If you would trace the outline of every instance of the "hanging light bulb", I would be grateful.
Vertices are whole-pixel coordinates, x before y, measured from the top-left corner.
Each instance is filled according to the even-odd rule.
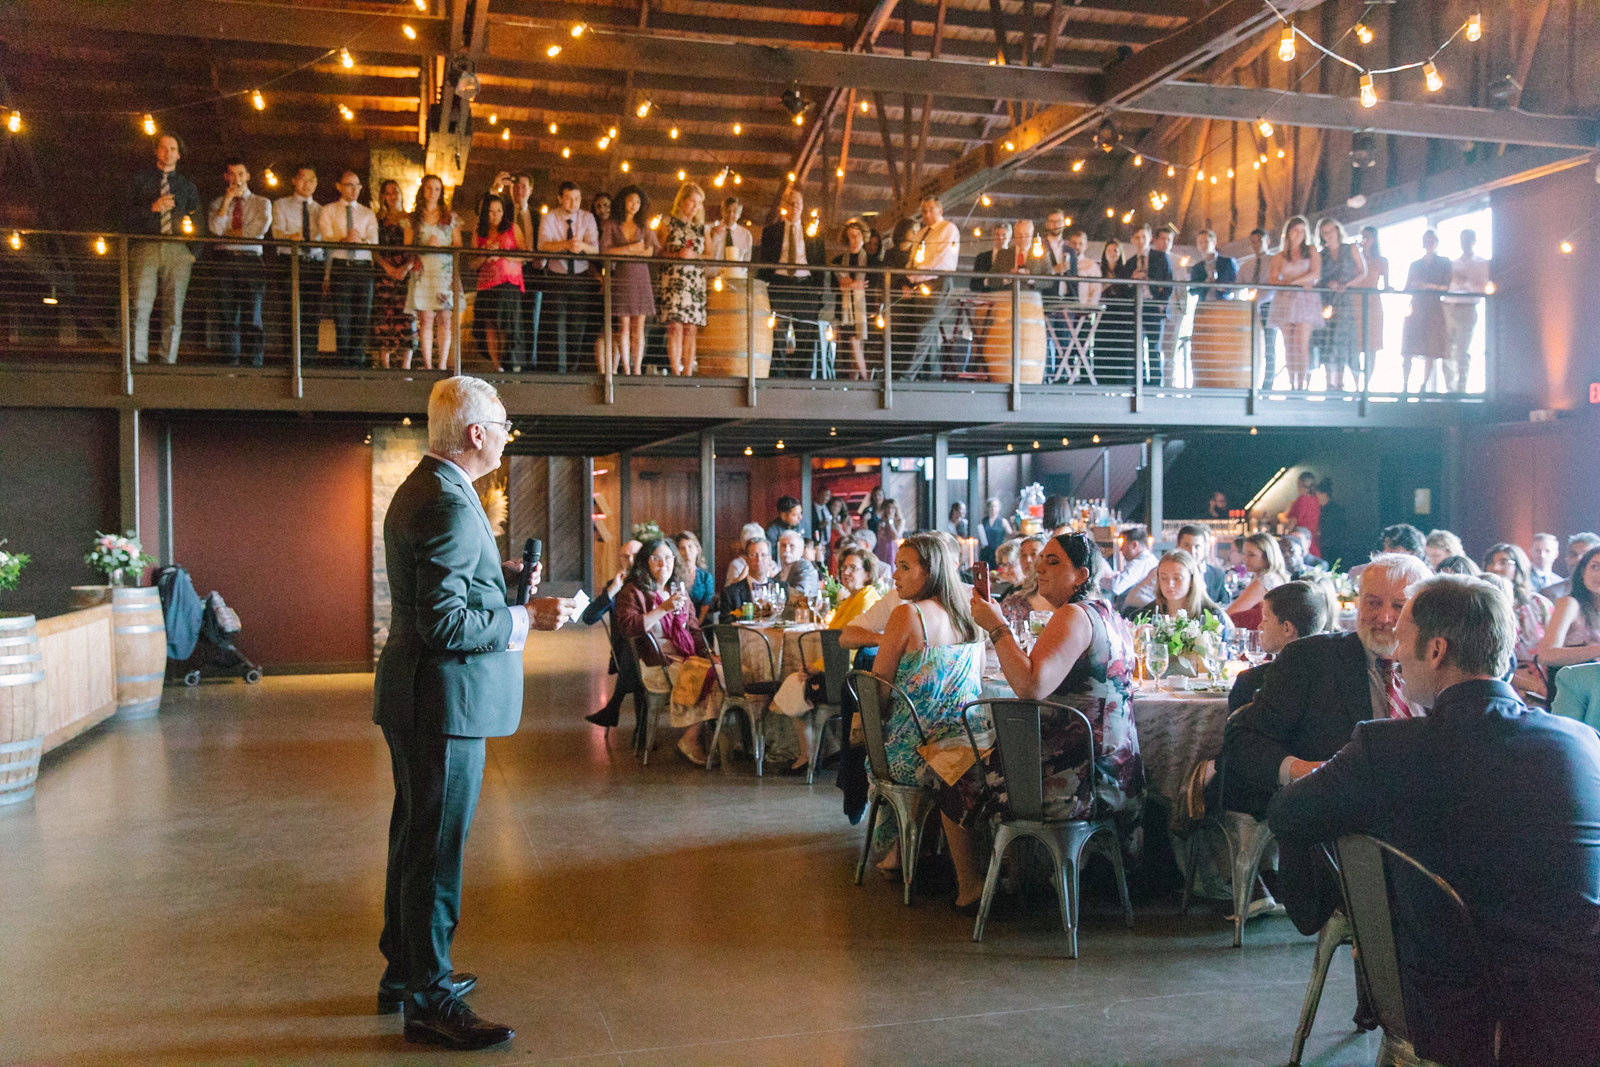
[[[1006,151],[1015,151],[1015,145],[1013,141],[1008,139],[1004,143],[1004,147]]]
[[[617,127],[613,126],[608,128],[607,135],[609,138],[615,140],[618,136],[618,132]]]
[[[1071,171],[1074,173],[1080,173],[1083,169],[1086,162],[1082,159],[1075,159],[1071,165]]]
[[[797,177],[795,172],[791,171],[787,173],[787,178],[788,182],[792,184],[797,181]]]
[[[413,41],[417,39],[417,34],[415,29],[409,24],[402,24],[402,33],[409,39]]]
[[[622,173],[628,173],[631,168],[629,161],[624,160],[619,163],[619,168]]]
[[[973,229],[973,234],[974,238],[981,238],[982,234],[981,227],[975,226]]]
[[[427,0],[413,0],[415,6],[420,12],[427,13]]]
[[[59,302],[56,287],[52,285],[50,293],[42,298],[42,303],[46,305],[57,305]]]
[[[1367,45],[1371,43],[1374,37],[1373,31],[1364,23],[1357,23],[1354,28],[1354,32],[1359,42],[1363,45]]]
[[[714,178],[712,184],[717,188],[722,188],[729,174],[729,168],[724,166]]]
[[[723,291],[723,279],[719,276],[713,280],[712,287],[713,291],[718,292]]]
[[[1005,447],[1007,452],[1011,452],[1014,451],[1014,444],[1008,442]]]
[[[7,130],[11,133],[15,134],[21,132],[23,128],[23,120],[21,112],[13,110],[7,120]]]
[[[736,121],[733,125],[733,132],[735,136],[742,135],[742,124]]]
[[[776,313],[773,313],[768,315],[767,324],[767,328],[770,329],[775,328],[777,321]]]
[[[653,105],[652,100],[646,99],[640,102],[636,108],[635,112],[637,117],[642,119],[647,117]]]
[[[1205,180],[1206,176],[1202,167],[1196,171],[1196,182],[1202,182]]]
[[[552,58],[558,57],[562,51],[562,46],[559,44],[551,44],[546,50],[547,57]]]
[[[1259,134],[1264,138],[1270,138],[1274,132],[1274,128],[1271,122],[1264,117],[1258,120],[1257,127]]]
[[[1374,107],[1378,101],[1376,92],[1371,73],[1363,73],[1360,80],[1360,103],[1365,108]]]
[[[1286,154],[1284,149],[1281,148],[1276,151],[1276,157],[1279,159],[1284,159]]]
[[[916,248],[913,255],[913,262],[920,265],[925,262],[925,249],[920,243]]]
[[[923,296],[927,296],[931,295],[931,288],[926,284],[919,285],[919,291]]]
[[[354,113],[347,105],[341,103],[338,107],[341,117],[346,121],[351,121],[355,118]]]
[[[185,215],[182,219],[181,226],[183,233],[188,234],[192,234],[194,229],[193,223],[190,216]]]
[[[747,445],[744,449],[744,455],[749,456],[753,455],[753,448]]]
[[[775,444],[775,448],[779,450],[783,450],[785,446],[783,439],[779,439]]]
[[[509,125],[502,130],[501,139],[507,143],[511,138],[511,130]]]
[[[20,251],[23,246],[23,240],[19,231],[13,231],[9,241],[10,246],[15,250]]]
[[[1429,92],[1438,92],[1443,88],[1444,82],[1434,62],[1430,60],[1424,63],[1423,70],[1426,87]]]
[[[841,180],[844,179],[846,173],[844,167],[841,166],[836,168],[835,172],[836,178]]]
[[[685,170],[681,169],[677,172],[677,179],[681,182],[686,180],[687,175]]]
[[[1480,12],[1475,12],[1470,15],[1466,25],[1465,36],[1469,42],[1476,42],[1482,37],[1482,21]]]
[[[1174,177],[1176,173],[1175,166],[1169,164],[1166,171],[1166,175],[1169,177]]]
[[[988,207],[992,206],[992,199],[986,192],[980,196],[980,202],[984,207]]]
[[[1210,176],[1209,181],[1211,185],[1218,185],[1218,176],[1214,174]]]
[[[1115,208],[1107,206],[1106,211],[1106,218],[1113,218],[1115,215]]]
[[[1095,433],[1092,437],[1092,443],[1097,444],[1101,443],[1101,436]]]
[[[1142,159],[1142,155],[1136,154],[1133,161],[1133,165],[1136,167],[1142,167],[1143,160]]]
[[[886,321],[884,316],[881,311],[876,315],[875,324],[878,329],[884,329],[886,326]]]
[[[541,216],[548,214],[549,208],[548,204],[541,203],[540,208],[540,212]]]
[[[144,133],[149,136],[155,136],[157,132],[157,126],[154,118],[152,114],[147,113],[143,116],[142,125]]]
[[[1121,218],[1122,223],[1126,225],[1131,222],[1135,214],[1133,210],[1130,210],[1123,214]]]
[[[1559,251],[1563,254],[1572,254],[1574,250],[1574,245],[1572,241],[1568,240],[1563,240],[1559,246]]]
[[[257,89],[252,91],[251,98],[254,108],[259,111],[265,110],[266,104],[264,97],[260,91]]]
[[[94,251],[99,255],[106,255],[108,250],[107,242],[103,236],[96,237],[94,245]]]
[[[1064,220],[1064,225],[1069,227],[1073,224],[1073,220],[1071,216],[1066,216]]]
[[[797,126],[803,126],[805,119],[805,113],[803,112],[796,113],[793,117],[793,123]]]
[[[570,146],[564,146],[562,149],[562,155],[563,159],[571,159],[571,150]]]
[[[679,139],[680,132],[678,128],[674,126],[669,129],[669,138],[675,140]]]
[[[1229,179],[1233,179],[1235,176],[1235,172],[1234,168],[1230,167],[1226,170],[1226,175]]]
[[[611,139],[609,136],[602,136],[597,142],[597,147],[603,151],[610,147]]]
[[[658,214],[651,218],[650,223],[650,228],[653,230],[658,229],[660,225],[662,216]]]
[[[264,173],[264,179],[269,187],[277,187],[278,183],[278,179],[272,168],[268,167]]]
[[[1257,163],[1264,164],[1268,161],[1268,157],[1266,153],[1261,153],[1258,158]]]
[[[869,112],[869,106],[867,100],[862,100],[859,105],[861,112],[865,114]]]
[[[1044,255],[1044,250],[1041,237],[1039,235],[1035,235],[1030,248],[1030,254],[1035,258],[1040,258]]]
[[[1061,439],[1061,442],[1064,447],[1069,445],[1069,440],[1066,436]]]
[[[354,58],[347,48],[340,48],[339,59],[342,66],[346,69],[353,69],[355,63]]]
[[[559,132],[559,125],[555,122],[551,122],[548,126],[548,130],[551,135],[557,135]]]
[[[742,184],[742,175],[736,172],[733,175],[733,183],[737,186]]]
[[[1258,159],[1252,163],[1253,170],[1258,171],[1261,169],[1261,161]]]
[[[1284,62],[1291,62],[1295,57],[1296,52],[1295,31],[1292,25],[1286,23],[1282,30],[1278,50],[1278,58]]]
[[[580,38],[588,28],[586,23],[580,22],[572,26],[570,32],[571,37],[575,39]]]
[[[807,225],[805,233],[807,237],[815,237],[819,229],[819,220],[814,218]]]
[[[488,123],[491,125],[496,125],[498,122],[498,113],[491,113],[488,119]]]

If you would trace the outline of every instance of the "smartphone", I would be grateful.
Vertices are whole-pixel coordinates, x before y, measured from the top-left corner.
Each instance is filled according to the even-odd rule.
[[[974,581],[974,590],[978,598],[986,601],[991,599],[991,584],[990,567],[988,563],[981,561],[974,563],[972,570]]]

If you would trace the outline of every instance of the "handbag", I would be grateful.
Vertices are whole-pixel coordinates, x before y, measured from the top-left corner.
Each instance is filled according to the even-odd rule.
[[[709,692],[716,683],[716,675],[711,662],[707,657],[693,656],[684,660],[680,665],[677,677],[672,690],[671,703],[689,706],[697,705]]]

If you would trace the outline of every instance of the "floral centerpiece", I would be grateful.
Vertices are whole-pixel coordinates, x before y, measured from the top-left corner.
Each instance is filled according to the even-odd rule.
[[[27,554],[4,551],[5,540],[0,538],[0,592],[15,589],[19,583],[22,570],[28,563],[31,557]]]
[[[1215,612],[1203,611],[1196,617],[1190,617],[1186,609],[1180,609],[1173,615],[1153,614],[1142,621],[1150,627],[1148,641],[1167,645],[1170,656],[1169,673],[1188,674],[1198,678],[1204,674],[1204,660],[1221,656],[1223,633],[1223,622]]]
[[[1333,586],[1337,598],[1340,603],[1341,609],[1348,610],[1353,607],[1358,597],[1358,591],[1357,584],[1348,572],[1340,569],[1341,560],[1335,560],[1328,568],[1327,577]]]
[[[642,543],[652,540],[662,539],[666,536],[656,520],[646,520],[632,525],[631,538]]]
[[[134,531],[130,530],[124,535],[97,533],[90,551],[85,558],[85,563],[107,575],[108,583],[114,586],[125,586],[135,584],[144,568],[155,561],[153,557],[144,553],[140,542]]]

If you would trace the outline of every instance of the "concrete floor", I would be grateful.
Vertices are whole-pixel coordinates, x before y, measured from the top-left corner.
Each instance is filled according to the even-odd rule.
[[[1214,909],[1178,918],[1175,898],[1136,901],[1136,928],[1125,930],[1104,894],[1086,899],[1079,961],[1066,961],[1052,901],[1042,895],[1023,916],[992,919],[981,946],[941,897],[902,906],[896,886],[850,881],[863,829],[846,824],[831,779],[753,778],[746,763],[707,776],[664,747],[647,769],[633,761],[624,731],[605,741],[578,716],[599,704],[605,684],[601,640],[594,631],[538,636],[530,646],[526,714],[517,736],[490,742],[486,778],[471,845],[455,963],[482,976],[473,1007],[519,1031],[511,1045],[475,1055],[418,1050],[401,1042],[399,1018],[370,1015],[381,960],[376,948],[391,783],[386,749],[370,721],[371,675],[270,678],[253,688],[236,681],[168,692],[158,720],[108,725],[47,758],[36,800],[0,813],[0,1061],[56,1064],[293,1063],[858,1064],[867,1063],[1278,1064],[1286,1062],[1313,947],[1281,917],[1254,921],[1241,952]],[[1353,984],[1347,951],[1335,963],[1306,1063],[1371,1064],[1377,1041],[1352,1032]]]

